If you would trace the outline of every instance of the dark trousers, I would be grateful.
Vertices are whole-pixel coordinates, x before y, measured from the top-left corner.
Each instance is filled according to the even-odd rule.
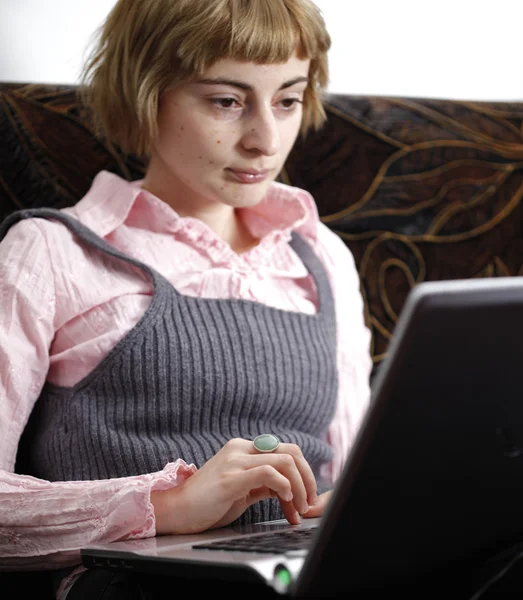
[[[161,575],[129,573],[112,571],[101,569],[91,569],[82,574],[72,587],[66,600],[158,600],[176,596],[176,590],[182,589],[198,597],[223,597],[228,599],[269,600],[283,597],[270,588],[249,582],[223,581],[200,579],[183,579]]]
[[[238,582],[196,579],[188,579],[184,580],[174,577],[124,572],[114,572],[101,569],[93,569],[82,574],[69,593],[67,600],[163,600],[176,594],[176,590],[186,590],[197,597],[223,597],[229,600],[281,600],[285,598],[268,587],[247,582]],[[387,600],[392,597],[397,597],[403,600],[473,600],[477,596],[479,600],[521,600],[523,596],[523,560],[499,579],[493,577],[500,569],[486,570],[482,569],[475,573],[471,572],[461,580],[453,576],[447,580],[425,581],[413,586],[398,589],[380,588],[358,594],[350,593],[351,600]],[[349,596],[342,594],[334,597],[340,598]],[[491,585],[485,586],[488,581]]]
[[[181,587],[191,594],[218,594],[230,600],[234,599],[249,600],[285,600],[268,587],[250,583],[195,579],[182,580],[172,577],[92,569],[82,574],[71,589],[67,600],[155,600],[175,596],[175,590]],[[523,600],[523,556],[491,562],[468,571],[454,573],[448,577],[435,577],[400,590],[383,587],[378,587],[370,593],[350,593],[350,600],[387,600],[392,597],[410,600]],[[5,600],[18,600],[25,597],[41,600],[54,600],[57,586],[61,578],[68,570],[57,572],[52,580],[50,572],[22,572],[12,573],[0,572],[0,599]],[[345,597],[341,594],[335,597]]]

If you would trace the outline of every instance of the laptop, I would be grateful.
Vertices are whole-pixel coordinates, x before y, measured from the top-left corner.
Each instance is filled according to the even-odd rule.
[[[448,575],[482,563],[523,543],[523,277],[422,282],[411,290],[394,329],[386,357],[372,381],[371,402],[326,512],[320,519],[302,519],[302,525],[291,525],[284,520],[239,527],[228,527],[195,535],[168,536],[90,546],[80,550],[84,566],[168,574],[186,578],[206,578],[251,582],[268,586],[284,597],[372,596],[377,590],[409,589],[414,585],[442,581]]]

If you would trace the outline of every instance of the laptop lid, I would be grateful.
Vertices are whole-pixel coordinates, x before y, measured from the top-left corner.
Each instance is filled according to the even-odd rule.
[[[394,587],[424,580],[474,561],[481,561],[522,539],[523,473],[523,403],[519,400],[520,365],[523,354],[523,280],[518,277],[422,283],[415,287],[406,301],[388,349],[388,355],[374,379],[370,406],[329,505],[306,555],[288,556],[194,549],[193,545],[201,541],[290,528],[284,521],[258,525],[245,532],[232,528],[191,536],[176,536],[92,546],[81,550],[84,564],[204,577],[260,579],[284,593],[301,597],[325,597]]]
[[[372,591],[428,581],[434,585],[439,577],[481,562],[523,540],[523,403],[521,394],[523,347],[523,278],[506,278],[425,282],[415,287],[406,301],[389,346],[388,357],[373,381],[371,404],[336,489],[315,544],[308,555],[295,587],[295,592],[304,597],[365,590],[372,595]]]

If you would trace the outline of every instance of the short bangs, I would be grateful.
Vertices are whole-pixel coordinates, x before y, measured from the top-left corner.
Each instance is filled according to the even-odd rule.
[[[206,2],[207,7],[201,10],[201,2],[193,2],[194,15],[183,23],[183,33],[172,30],[173,47],[177,47],[177,56],[186,73],[194,72],[200,74],[219,59],[228,58],[250,61],[262,64],[282,63],[288,60],[296,50],[301,59],[312,59],[325,52],[331,44],[323,23],[319,16],[317,7],[308,1],[284,0],[223,0],[215,2]]]

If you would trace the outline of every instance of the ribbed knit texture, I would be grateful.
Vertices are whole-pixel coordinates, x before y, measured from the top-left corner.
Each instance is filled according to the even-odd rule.
[[[200,467],[230,439],[236,437],[251,439],[261,433],[275,433],[282,441],[297,443],[318,477],[321,464],[332,459],[331,449],[324,440],[335,410],[337,394],[336,330],[333,298],[325,270],[308,244],[295,233],[290,243],[313,277],[318,290],[319,310],[313,315],[281,310],[246,300],[196,298],[179,294],[167,280],[153,269],[121,253],[69,215],[49,208],[15,212],[3,223],[0,239],[14,222],[24,218],[37,217],[59,220],[72,230],[83,243],[114,257],[121,268],[130,269],[153,280],[154,293],[150,306],[137,324],[89,375],[72,388],[45,385],[22,439],[32,475],[53,481],[115,478],[162,470],[168,462],[181,458]],[[239,521],[244,523],[283,517],[277,500],[268,500],[251,507]]]

